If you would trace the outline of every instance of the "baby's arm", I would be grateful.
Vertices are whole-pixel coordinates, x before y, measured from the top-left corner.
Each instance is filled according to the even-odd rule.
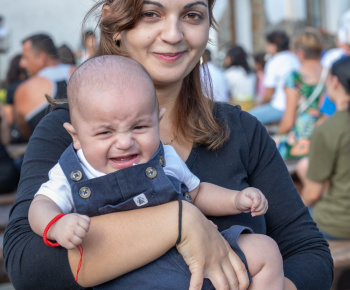
[[[193,203],[206,215],[217,216],[238,214],[243,212],[246,213],[251,212],[253,216],[263,215],[268,210],[268,203],[264,195],[257,188],[249,187],[241,191],[227,189],[210,183],[202,182],[193,190],[190,193]]]
[[[73,249],[82,242],[82,238],[85,236],[89,229],[90,222],[90,218],[86,216],[74,213],[71,213],[64,216],[52,225],[47,234],[47,239],[57,241],[61,246],[67,249]],[[56,216],[62,212],[53,200],[43,195],[39,194],[33,200],[30,207],[28,216],[30,225],[33,231],[40,236],[42,236],[45,229],[49,222]]]

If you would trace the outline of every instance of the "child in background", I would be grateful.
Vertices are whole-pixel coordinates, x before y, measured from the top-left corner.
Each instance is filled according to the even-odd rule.
[[[61,246],[70,249],[80,245],[89,228],[90,216],[156,205],[182,198],[194,203],[205,215],[228,215],[251,212],[253,216],[264,214],[267,210],[267,202],[264,196],[257,188],[247,188],[241,191],[228,190],[208,183],[200,183],[199,179],[192,174],[173,148],[160,143],[159,122],[166,110],[159,108],[152,80],[143,67],[132,59],[116,56],[100,56],[89,60],[80,66],[72,76],[68,85],[68,97],[70,109],[71,124],[65,122],[64,126],[73,138],[73,143],[62,155],[58,163],[49,173],[50,180],[39,189],[31,205],[29,212],[29,219],[32,230],[41,236],[49,223],[62,212],[67,214],[57,221],[47,232],[47,238],[58,242]],[[249,228],[236,225],[223,232],[223,235],[246,265],[252,278],[251,289],[283,289],[284,278],[281,258],[278,248],[273,240],[263,235],[239,235],[245,231],[252,232]],[[104,289],[127,288],[151,289],[159,287],[159,269],[163,269],[162,277],[166,276],[167,286],[184,289],[189,287],[190,272],[181,255],[175,248],[157,260],[137,270],[104,284]],[[212,289],[208,280],[203,289]],[[179,239],[181,239],[181,228],[179,224]]]
[[[256,105],[258,105],[262,104],[262,100],[264,95],[265,95],[264,78],[264,71],[266,60],[265,61],[266,53],[264,52],[259,52],[261,53],[256,53],[254,56],[254,70],[256,74],[256,90],[255,101]]]

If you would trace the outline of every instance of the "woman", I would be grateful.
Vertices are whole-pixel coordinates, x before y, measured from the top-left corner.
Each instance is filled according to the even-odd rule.
[[[244,109],[249,109],[254,106],[253,102],[254,100],[256,84],[256,76],[248,64],[248,57],[244,49],[240,46],[236,45],[231,47],[226,56],[224,62],[226,68],[225,73],[226,79],[229,86],[231,96],[233,104],[239,104],[248,108]]]
[[[208,181],[228,188],[243,189],[250,184],[259,188],[267,195],[271,208],[265,217],[253,218],[247,214],[225,217],[211,218],[221,231],[233,224],[249,225],[256,232],[269,234],[278,243],[285,262],[286,289],[306,288],[329,289],[332,281],[332,260],[325,241],[318,231],[297,193],[281,158],[262,125],[249,115],[230,105],[215,105],[202,94],[199,70],[199,61],[207,43],[210,26],[214,24],[212,13],[214,1],[168,0],[148,1],[102,0],[95,7],[96,11],[103,4],[101,23],[101,39],[98,54],[124,54],[140,62],[149,72],[154,82],[160,106],[168,109],[160,125],[162,143],[171,144],[193,173],[200,177],[201,181]],[[80,257],[79,251],[60,248],[48,248],[29,228],[27,213],[31,201],[40,184],[48,179],[47,174],[71,141],[61,124],[69,120],[67,107],[61,107],[50,113],[37,128],[29,143],[18,194],[4,239],[4,253],[9,274],[17,289],[78,289],[79,285],[74,282],[72,271],[76,272]],[[178,236],[178,202],[130,212],[115,213],[92,218],[89,232],[85,238],[83,263],[79,275],[79,284],[85,287],[100,284],[119,276],[154,260],[173,247]],[[217,289],[246,289],[248,285],[247,274],[242,263],[228,247],[211,223],[195,208],[190,203],[183,203],[182,239],[177,248],[188,264],[192,274],[190,289],[200,289],[204,277],[209,278]],[[98,247],[91,248],[91,242],[99,240]],[[306,274],[305,268],[310,269]]]
[[[310,28],[306,28],[298,35],[293,40],[294,50],[302,66],[297,71],[293,71],[287,78],[285,86],[286,98],[286,109],[279,126],[278,135],[275,139],[278,143],[278,147],[283,158],[297,158],[307,155],[309,148],[309,140],[316,122],[320,116],[319,107],[319,103],[324,87],[325,76],[326,71],[323,71],[320,63],[320,59],[323,46],[321,38],[317,30]]]

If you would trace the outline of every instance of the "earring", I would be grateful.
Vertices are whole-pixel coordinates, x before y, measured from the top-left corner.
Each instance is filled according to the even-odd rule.
[[[116,46],[120,47],[120,40],[114,40]]]

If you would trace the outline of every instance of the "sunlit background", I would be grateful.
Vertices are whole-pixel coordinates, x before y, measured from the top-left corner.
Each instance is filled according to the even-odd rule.
[[[343,12],[350,8],[350,0],[217,0],[214,13],[219,24],[220,32],[211,32],[211,40],[210,47],[216,53],[216,57],[220,58],[220,52],[224,55],[226,46],[233,43],[241,45],[250,53],[264,50],[264,34],[275,27],[284,28],[290,36],[299,28],[307,25],[321,28],[323,33],[335,36],[337,31],[339,18]],[[21,41],[26,37],[35,33],[44,32],[52,36],[57,46],[67,44],[73,50],[80,48],[81,38],[81,25],[85,14],[93,4],[94,0],[62,0],[58,1],[30,0],[0,0],[0,14],[4,20],[4,25],[9,32],[8,40],[9,44],[8,50],[0,55],[0,80],[3,80],[10,58],[21,51]],[[329,46],[334,46],[335,42],[330,38]],[[93,22],[86,28],[93,28]]]

